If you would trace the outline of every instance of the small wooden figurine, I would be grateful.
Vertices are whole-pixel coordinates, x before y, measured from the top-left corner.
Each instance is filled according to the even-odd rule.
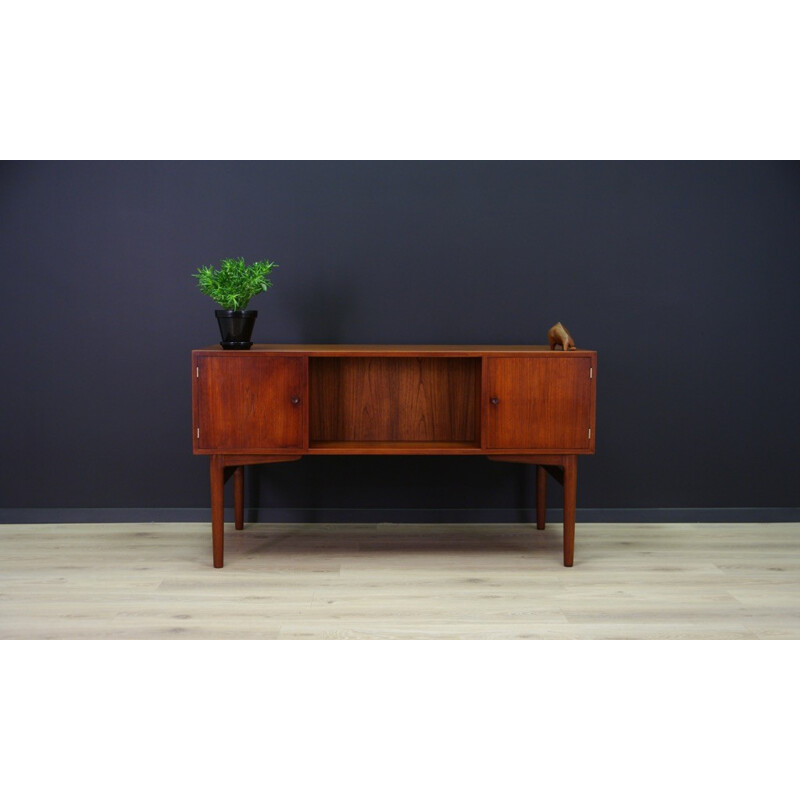
[[[562,323],[559,322],[549,329],[548,334],[548,339],[550,350],[556,350],[556,345],[560,344],[563,350],[577,350],[574,341],[569,333]]]

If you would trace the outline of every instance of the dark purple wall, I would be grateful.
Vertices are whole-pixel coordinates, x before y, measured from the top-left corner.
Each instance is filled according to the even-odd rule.
[[[78,508],[194,508],[208,505],[206,459],[191,456],[189,350],[218,340],[212,302],[197,291],[190,273],[227,255],[277,260],[273,289],[252,303],[259,313],[254,339],[273,342],[544,343],[547,327],[561,319],[582,347],[598,350],[597,455],[580,461],[579,505],[585,508],[797,507],[798,503],[800,272],[800,167],[788,163],[400,162],[36,162],[0,166],[0,245],[3,304],[0,506],[7,509]],[[375,518],[410,519],[417,509],[430,509],[431,519],[504,518],[507,509],[534,504],[528,468],[472,458],[318,457],[252,472],[251,500],[264,507],[319,509],[313,518],[332,518],[327,509],[382,509]]]

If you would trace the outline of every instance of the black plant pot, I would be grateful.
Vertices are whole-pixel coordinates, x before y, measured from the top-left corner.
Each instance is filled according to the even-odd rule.
[[[229,349],[246,350],[251,348],[252,344],[251,338],[254,325],[257,314],[257,310],[215,310],[222,338],[221,345],[223,349]]]

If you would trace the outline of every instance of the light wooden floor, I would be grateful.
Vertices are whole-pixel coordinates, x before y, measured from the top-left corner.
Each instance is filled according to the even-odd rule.
[[[560,524],[538,533],[532,525],[257,524],[237,533],[227,524],[225,569],[212,569],[209,524],[152,524],[0,525],[0,639],[320,639],[324,638],[479,639],[685,639],[800,638],[800,524],[578,524],[574,568],[562,567]]]

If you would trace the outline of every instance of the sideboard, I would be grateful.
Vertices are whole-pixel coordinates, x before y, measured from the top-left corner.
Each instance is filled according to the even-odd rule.
[[[595,453],[596,352],[585,350],[554,351],[543,345],[255,345],[248,351],[224,350],[218,345],[192,351],[193,453],[210,456],[213,567],[223,567],[224,527],[224,483],[233,476],[235,529],[244,528],[244,466],[297,460],[306,455],[476,455],[493,460],[536,464],[537,528],[545,528],[547,474],[563,485],[563,565],[573,565],[578,456]]]

